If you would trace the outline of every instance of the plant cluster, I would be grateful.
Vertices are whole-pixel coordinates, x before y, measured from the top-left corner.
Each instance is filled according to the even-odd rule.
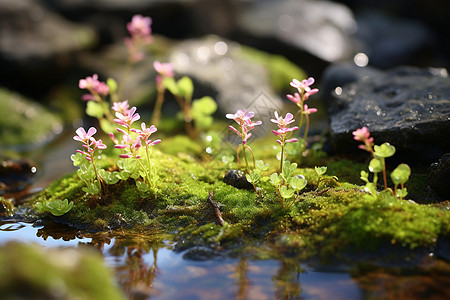
[[[365,143],[358,146],[361,149],[371,153],[372,157],[373,157],[369,163],[368,169],[373,175],[371,182],[369,178],[369,173],[365,171],[361,171],[361,178],[365,183],[366,181],[365,190],[377,199],[378,195],[377,189],[378,175],[381,171],[383,175],[384,190],[389,192],[393,195],[402,200],[407,194],[407,189],[403,186],[408,180],[411,173],[411,169],[408,165],[403,163],[393,170],[390,175],[391,179],[394,184],[394,190],[388,188],[386,166],[385,159],[394,155],[396,150],[394,146],[386,142],[381,145],[374,145],[374,138],[370,136],[370,132],[367,127],[363,127],[352,132],[355,140]]]

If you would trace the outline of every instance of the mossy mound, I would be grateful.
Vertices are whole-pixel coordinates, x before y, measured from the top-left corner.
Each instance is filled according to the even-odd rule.
[[[259,185],[258,197],[253,190],[238,189],[223,182],[223,175],[230,169],[238,166],[211,158],[202,160],[186,155],[169,155],[155,150],[151,158],[157,163],[155,167],[160,178],[149,196],[143,197],[136,187],[133,179],[106,186],[103,194],[96,198],[81,191],[84,183],[73,173],[55,182],[36,197],[35,201],[66,199],[74,202],[74,208],[61,217],[47,216],[58,222],[92,230],[104,230],[117,227],[129,227],[140,225],[160,228],[173,235],[179,251],[204,245],[211,249],[241,249],[255,243],[268,242],[275,252],[301,254],[307,257],[314,255],[327,256],[347,251],[373,250],[386,245],[412,249],[423,247],[433,248],[439,237],[450,238],[450,204],[419,204],[409,200],[400,200],[383,191],[378,198],[371,197],[359,186],[347,182],[331,180],[322,180],[317,188],[318,176],[311,168],[298,168],[294,174],[303,174],[309,183],[296,203],[288,208],[282,209],[275,188],[269,182]],[[352,177],[357,173],[348,169],[361,167],[350,161],[346,163],[330,161],[328,179],[337,174]],[[268,172],[274,172],[279,161],[266,159],[272,167]],[[217,205],[215,210],[211,202]]]
[[[112,275],[103,264],[103,258],[97,253],[79,249],[48,249],[32,244],[9,243],[0,247],[0,274],[2,278],[0,285],[0,293],[3,299],[93,299],[126,299],[115,284]]]

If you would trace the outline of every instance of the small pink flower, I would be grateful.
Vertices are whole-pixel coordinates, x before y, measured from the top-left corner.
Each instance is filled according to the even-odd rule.
[[[109,94],[109,89],[108,85],[104,82],[100,82],[100,80],[94,87],[95,92],[96,92],[100,95],[105,97],[106,96]]]
[[[126,101],[118,102],[114,102],[112,108],[111,108],[113,111],[121,113],[123,115],[127,115],[129,111],[129,107],[128,100],[124,100]]]
[[[364,142],[370,138],[370,132],[367,127],[363,126],[365,127],[363,127],[352,132],[353,136],[354,135],[354,140]]]
[[[140,119],[140,115],[137,113],[135,113],[136,109],[136,107],[132,107],[126,114],[121,114],[123,113],[117,112],[115,114],[117,119],[114,119],[115,122],[120,125],[127,128],[130,128],[132,123]]]
[[[97,149],[105,149],[108,147],[105,144],[104,145],[101,139],[97,140],[95,140],[95,139],[91,137],[92,145],[94,146],[94,150]]]
[[[93,135],[97,132],[96,128],[92,127],[90,127],[87,133],[83,127],[79,127],[76,131],[77,134],[78,135],[73,137],[74,140],[82,142],[90,140]]]
[[[287,94],[286,97],[291,101],[298,105],[302,102],[301,101],[300,94],[299,93],[295,93],[294,95]]]
[[[141,126],[142,130],[137,129],[131,129],[131,130],[139,135],[147,146],[152,146],[157,144],[161,142],[161,140],[159,139],[152,141],[153,140],[149,140],[150,135],[157,131],[157,130],[156,126],[153,125],[148,128],[146,128],[146,124],[142,122]]]
[[[160,76],[164,78],[168,77],[172,77],[174,76],[173,65],[170,63],[160,63],[159,61],[155,61],[153,64],[154,68],[159,74]]]
[[[308,108],[308,107],[305,103],[303,113],[309,115],[309,114],[317,112],[317,109],[315,108]]]
[[[310,78],[300,81],[296,79],[293,79],[290,84],[292,87],[297,88],[300,94],[303,98],[303,101],[308,99],[309,97],[310,96],[315,94],[320,90],[316,89],[318,88],[312,89],[310,87],[315,81],[313,77],[308,77]]]
[[[245,109],[243,110],[239,110],[234,114],[226,114],[226,118],[231,119],[232,119],[237,122],[240,126],[241,127],[241,131],[240,131],[236,129],[232,126],[230,124],[229,128],[240,136],[243,144],[246,144],[247,140],[251,137],[252,134],[248,132],[256,126],[262,124],[262,121],[252,122],[251,119],[256,114],[253,112],[249,112],[247,113]]]
[[[144,16],[138,14],[133,16],[131,22],[127,23],[127,28],[131,36],[149,36],[151,33],[151,27],[152,21],[150,17],[142,17]]]
[[[89,76],[84,79],[80,79],[79,82],[79,88],[82,89],[88,89],[88,90],[92,89],[96,86],[99,81],[98,80],[98,75],[94,73],[92,77]]]
[[[286,139],[286,135],[290,132],[298,129],[297,125],[293,127],[288,127],[286,126],[296,121],[291,113],[287,113],[285,117],[280,116],[279,117],[277,112],[275,110],[274,116],[275,114],[275,119],[271,119],[272,122],[277,124],[279,128],[278,130],[272,130],[273,134],[279,137],[277,141],[280,145],[284,146],[286,144],[284,143],[296,142],[297,140],[296,138]]]

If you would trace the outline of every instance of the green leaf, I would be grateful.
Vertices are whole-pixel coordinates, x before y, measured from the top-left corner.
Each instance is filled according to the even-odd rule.
[[[319,167],[315,166],[315,170],[318,175],[320,176],[326,173],[327,169],[327,167],[325,166]]]
[[[275,185],[273,186],[278,187],[280,185],[281,181],[281,179],[277,173],[272,173],[274,174],[271,174],[269,178],[272,185]]]
[[[374,148],[374,155],[377,157],[383,158],[390,157],[394,155],[396,150],[395,147],[386,142],[381,145],[382,146],[375,145]]]
[[[110,172],[108,172],[103,169],[101,169],[98,171],[100,176],[104,181],[106,183],[110,185],[116,184],[119,180],[118,174],[120,173],[116,171]]]
[[[369,182],[367,182],[364,188],[364,190],[368,192],[373,195],[377,195],[376,188],[376,187],[375,183]]]
[[[396,195],[398,198],[402,198],[406,197],[408,193],[407,194],[407,189],[405,188],[401,189],[397,189],[396,194]]]
[[[104,109],[102,105],[97,102],[93,101],[88,101],[87,104],[86,110],[86,114],[92,117],[94,117],[98,119],[102,118],[104,114]]]
[[[263,164],[265,163],[261,160],[257,160],[256,163],[256,168],[262,171],[264,171],[268,170],[269,166],[269,164]]]
[[[369,178],[369,173],[367,172],[362,170],[360,173],[360,180],[361,178],[364,182],[368,183],[369,181],[368,176]]]
[[[189,77],[185,76],[184,77],[183,76],[177,83],[179,96],[183,97],[185,99],[191,99],[192,97],[193,92],[194,88],[192,80]]]
[[[369,166],[369,171],[373,173],[378,173],[383,171],[383,163],[381,159],[377,158],[374,158],[370,161]]]
[[[411,171],[410,167],[406,164],[400,164],[396,169],[391,172],[390,176],[394,184],[403,184],[407,182],[411,173]]]
[[[176,80],[172,77],[165,77],[162,82],[165,87],[174,95],[180,96],[177,84],[175,81]]]
[[[209,96],[205,96],[201,98],[194,100],[192,104],[192,110],[203,115],[210,115],[214,114],[217,110],[217,103]]]
[[[150,189],[148,185],[144,182],[138,181],[136,181],[136,185],[139,190],[139,191],[144,192],[148,192]]]
[[[86,184],[87,186],[82,188],[83,191],[90,194],[95,195],[99,194],[100,190],[97,179],[93,183],[91,182],[86,182]]]
[[[71,155],[71,157],[70,157],[73,162],[74,167],[75,166],[78,166],[86,162],[87,162],[84,155],[78,152],[75,152],[77,153]]]
[[[280,193],[281,197],[285,198],[283,199],[288,199],[294,196],[294,191],[293,189],[289,189],[285,186],[284,185],[280,187]]]
[[[90,181],[90,180],[95,178],[95,172],[91,164],[87,165],[81,165],[79,169],[77,170],[77,174],[79,177],[81,179],[85,181]]]
[[[290,161],[286,160],[283,164],[283,168],[282,172],[286,179],[287,178],[292,177],[294,172],[298,166],[297,163],[292,163],[291,165]]]
[[[297,192],[298,192],[304,188],[305,188],[307,184],[307,180],[304,178],[297,177],[293,177],[290,181],[290,186]]]
[[[109,87],[110,93],[111,94],[115,93],[117,90],[118,85],[116,81],[112,78],[108,78],[106,82],[107,86]]]
[[[46,206],[47,210],[55,216],[59,216],[63,215],[72,209],[73,205],[73,202],[68,203],[68,199],[61,200],[57,199],[46,203]]]
[[[116,131],[117,125],[110,122],[106,119],[104,118],[100,118],[102,119],[99,119],[100,126],[103,132],[107,133],[114,132]]]

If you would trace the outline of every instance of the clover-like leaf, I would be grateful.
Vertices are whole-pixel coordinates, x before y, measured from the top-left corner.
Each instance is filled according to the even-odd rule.
[[[194,88],[192,80],[189,77],[185,76],[183,77],[177,82],[178,90],[178,95],[186,99],[190,99],[192,96]]]
[[[257,160],[256,163],[256,168],[257,168],[262,171],[264,171],[268,170],[269,166],[269,164],[263,164],[265,163],[261,160]]]
[[[269,178],[271,183],[276,187],[278,187],[279,186],[281,182],[281,178],[280,177],[277,173],[272,173],[274,174],[271,174]]]
[[[136,181],[136,185],[139,190],[139,191],[144,192],[148,192],[150,189],[148,185],[144,182],[138,181]]]
[[[406,164],[400,164],[398,167],[391,172],[390,176],[394,184],[403,184],[407,182],[411,173],[411,171],[410,167]]]
[[[282,185],[280,188],[280,194],[284,199],[288,199],[294,196],[295,191],[292,189],[287,188],[285,185]]]
[[[115,171],[111,172],[108,172],[103,169],[99,169],[99,171],[98,171],[100,176],[107,184],[111,185],[115,184],[120,180],[118,176],[119,172]]]
[[[174,95],[181,96],[179,93],[178,86],[174,78],[172,77],[165,77],[162,82],[165,87]]]
[[[377,145],[374,146],[374,155],[377,157],[383,158],[390,157],[394,155],[396,150],[394,146],[389,144],[389,143],[386,142],[379,146]]]
[[[369,181],[368,176],[369,178],[369,173],[367,172],[362,170],[360,173],[360,180],[361,178],[364,182],[368,183]]]
[[[74,167],[75,166],[78,166],[82,164],[85,161],[87,161],[84,155],[78,152],[75,152],[77,153],[71,155],[70,157],[73,162]]]
[[[373,158],[370,162],[368,167],[370,172],[374,173],[378,173],[383,171],[383,161],[381,159],[377,158]]]
[[[407,189],[405,188],[401,189],[397,189],[396,194],[396,195],[398,198],[402,198],[406,197],[408,193],[407,194]]]
[[[46,203],[46,206],[47,210],[55,216],[61,216],[71,210],[73,206],[73,202],[68,203],[68,199],[61,200],[57,199],[58,200],[53,200]]]
[[[116,81],[112,78],[108,78],[106,82],[106,83],[109,88],[110,93],[112,94],[116,92],[118,87],[118,85]]]
[[[290,186],[297,192],[298,192],[304,188],[305,188],[307,184],[307,180],[303,177],[304,178],[298,177],[297,176],[292,178],[291,178],[290,182]]]
[[[320,176],[326,173],[327,169],[327,168],[328,167],[324,166],[319,167],[315,166],[315,170],[318,175]]]

